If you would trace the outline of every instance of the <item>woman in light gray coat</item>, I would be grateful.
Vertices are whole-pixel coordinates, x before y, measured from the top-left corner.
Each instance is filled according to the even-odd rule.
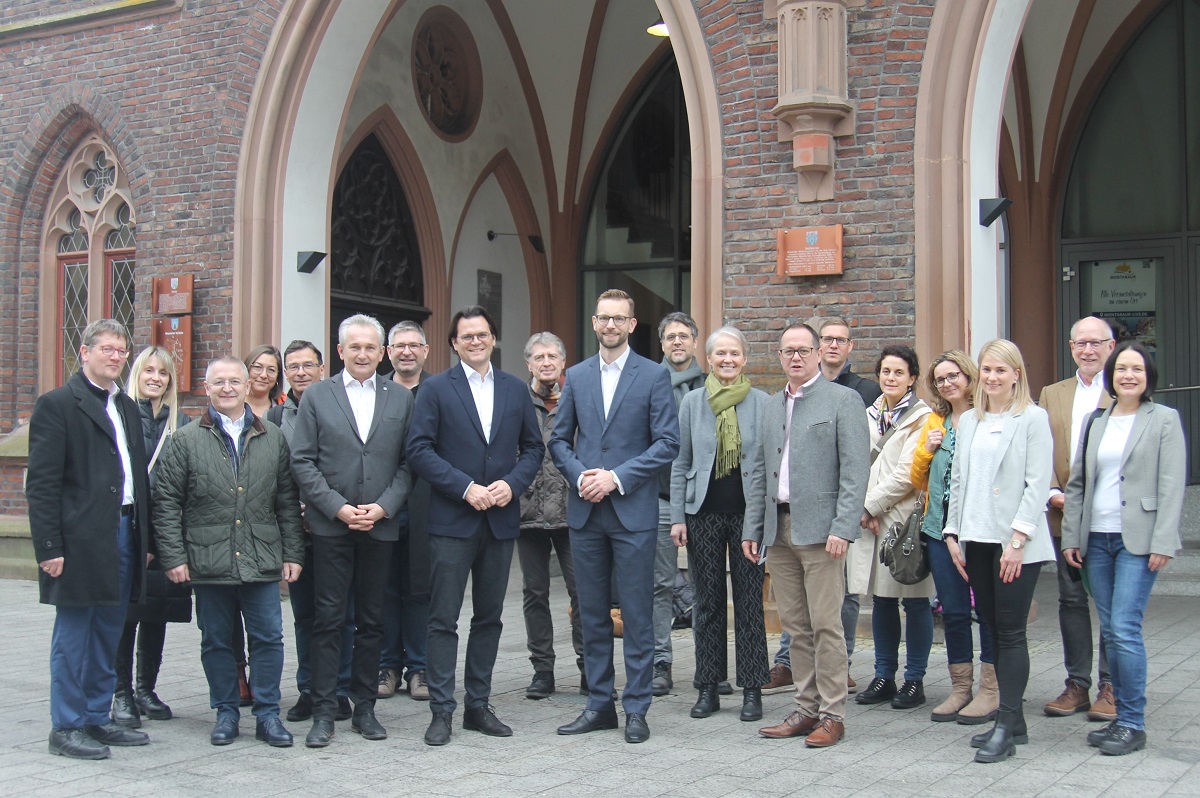
[[[766,393],[752,388],[743,373],[748,345],[743,334],[734,327],[722,327],[707,338],[706,349],[710,371],[702,389],[688,393],[680,406],[680,452],[672,467],[671,494],[672,536],[677,546],[687,545],[689,569],[695,592],[693,615],[696,670],[699,697],[690,714],[694,718],[706,718],[719,709],[718,684],[727,679],[727,618],[726,557],[733,589],[737,683],[743,687],[742,721],[754,721],[762,718],[761,687],[769,678],[762,600],[763,568],[742,555],[741,543],[747,492],[751,481],[748,456],[758,444]]]
[[[1062,544],[1064,559],[1075,568],[1086,567],[1090,589],[1097,607],[1108,652],[1118,716],[1110,725],[1087,734],[1087,741],[1106,755],[1122,755],[1145,747],[1145,721],[1147,661],[1141,623],[1149,596],[1158,573],[1180,549],[1179,523],[1183,504],[1186,467],[1185,440],[1177,411],[1151,402],[1157,379],[1157,368],[1147,349],[1136,341],[1125,341],[1117,346],[1104,367],[1105,387],[1115,400],[1111,407],[1088,420],[1066,490]]]

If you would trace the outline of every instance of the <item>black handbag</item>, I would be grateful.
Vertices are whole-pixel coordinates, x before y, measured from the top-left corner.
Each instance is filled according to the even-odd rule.
[[[914,585],[926,578],[930,571],[926,543],[922,540],[921,529],[925,506],[925,492],[918,493],[914,509],[904,523],[895,522],[891,525],[881,542],[879,556],[880,563],[886,566],[895,580],[903,585]]]

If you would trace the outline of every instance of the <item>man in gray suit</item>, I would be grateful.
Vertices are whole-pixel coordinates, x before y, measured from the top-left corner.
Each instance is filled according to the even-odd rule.
[[[351,729],[369,740],[386,739],[386,731],[374,716],[382,632],[382,606],[393,546],[399,535],[399,514],[410,493],[411,479],[405,456],[405,442],[413,408],[411,391],[375,373],[384,353],[384,329],[374,317],[355,314],[340,323],[338,351],[345,364],[344,372],[308,388],[298,411],[292,441],[293,471],[312,531],[316,613],[312,638],[313,725],[306,739],[307,747],[325,747],[333,740],[342,627],[348,592],[353,585],[355,604],[355,630],[350,695],[354,705]]]
[[[817,333],[807,324],[793,323],[781,335],[779,357],[788,382],[784,390],[770,398],[764,414],[761,444],[754,452],[744,525],[743,552],[756,563],[765,550],[783,628],[792,635],[792,659],[797,687],[797,708],[781,724],[760,729],[762,736],[777,738],[805,736],[808,747],[834,746],[843,737],[848,668],[841,613],[845,584],[844,558],[850,541],[857,540],[869,473],[869,431],[864,419],[862,401],[854,391],[828,381],[820,374]]]

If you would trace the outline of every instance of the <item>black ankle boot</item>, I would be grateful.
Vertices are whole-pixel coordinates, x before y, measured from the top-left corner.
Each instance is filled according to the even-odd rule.
[[[128,685],[118,685],[114,692],[111,708],[111,718],[114,723],[125,728],[136,729],[142,725],[139,712],[131,691]]]
[[[741,721],[756,721],[761,720],[763,715],[762,702],[762,695],[761,688],[745,688],[743,691],[743,703],[741,712],[739,717]]]
[[[141,726],[141,719],[133,697],[132,679],[134,642],[136,637],[136,624],[126,624],[117,648],[114,664],[116,675],[116,682],[111,707],[111,718],[113,722],[125,728],[136,729]]]
[[[999,713],[996,725],[987,741],[980,747],[975,756],[975,762],[990,763],[1002,761],[1014,755],[1016,742],[1014,732],[1018,725],[1018,721],[1024,721],[1019,711],[1005,710],[1001,709]]]
[[[162,659],[162,646],[156,646],[152,649],[139,646],[138,653],[136,690],[134,694],[134,700],[139,711],[148,718],[154,720],[167,720],[173,717],[172,709],[156,695],[155,690]]]
[[[693,718],[705,718],[711,716],[714,712],[718,711],[720,707],[716,684],[708,684],[700,687],[698,700],[692,708],[689,715]]]
[[[1022,712],[1018,717],[1016,724],[1013,728],[1012,735],[1014,744],[1021,745],[1028,743],[1027,726]],[[993,727],[984,732],[972,736],[970,743],[972,748],[980,748],[988,742],[996,726]]]

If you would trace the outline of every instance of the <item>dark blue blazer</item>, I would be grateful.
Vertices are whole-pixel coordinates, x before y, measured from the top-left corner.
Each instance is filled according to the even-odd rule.
[[[484,487],[499,479],[506,480],[514,496],[506,506],[489,508],[485,513],[492,533],[499,540],[518,538],[520,531],[520,498],[538,472],[545,449],[532,402],[523,380],[494,368],[495,388],[490,443],[485,440],[471,389],[460,363],[420,383],[406,451],[414,473],[428,482],[432,488],[427,527],[429,534],[463,538],[472,536],[478,527],[479,513],[462,498],[471,481]]]
[[[578,529],[584,526],[594,505],[580,497],[576,488],[581,472],[594,467],[614,471],[625,493],[610,493],[614,509],[626,530],[641,531],[658,528],[659,473],[672,464],[680,449],[677,409],[667,368],[631,352],[619,379],[607,420],[605,418],[599,368],[599,354],[569,369],[557,411],[557,420],[549,445],[554,462],[569,482],[568,526]]]

